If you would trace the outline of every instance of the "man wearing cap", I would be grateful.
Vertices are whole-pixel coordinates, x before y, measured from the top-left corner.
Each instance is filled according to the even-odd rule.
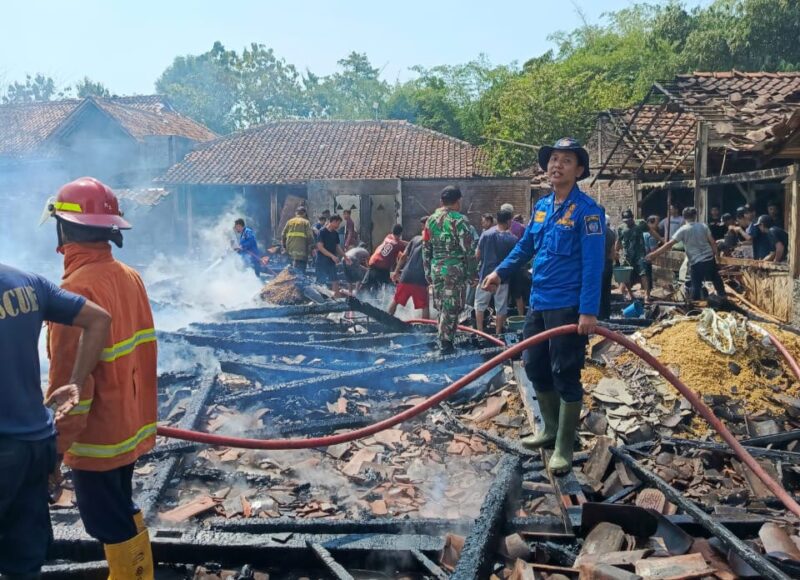
[[[633,268],[632,277],[629,283],[621,283],[622,292],[628,294],[630,300],[634,300],[632,289],[633,285],[638,279],[645,293],[645,300],[649,302],[651,290],[647,273],[646,263],[644,259],[646,254],[645,249],[644,234],[649,231],[648,224],[643,220],[635,221],[632,210],[627,209],[622,212],[622,222],[617,230],[616,250],[621,253],[620,264]]]
[[[554,474],[567,473],[571,468],[575,435],[579,421],[583,392],[580,376],[584,363],[587,337],[595,328],[600,305],[602,277],[605,259],[605,239],[606,221],[604,211],[595,201],[578,188],[577,182],[589,176],[589,159],[587,151],[573,138],[562,138],[552,147],[542,147],[539,152],[539,165],[547,170],[553,192],[538,201],[525,234],[512,252],[482,284],[485,289],[496,288],[533,257],[533,283],[524,333],[525,339],[550,329],[575,323],[579,333],[559,336],[530,348],[524,354],[525,370],[535,389],[545,428],[535,436],[526,438],[521,443],[533,449],[556,444],[548,466]]]
[[[306,207],[300,206],[296,210],[296,216],[287,221],[282,233],[282,243],[284,251],[292,261],[292,265],[295,269],[304,274],[315,244],[315,237],[310,223],[307,217]]]
[[[91,300],[111,314],[112,319],[100,360],[82,386],[78,405],[62,419],[57,439],[58,451],[71,469],[78,508],[87,533],[103,543],[111,578],[153,579],[154,571],[149,538],[142,513],[133,500],[133,471],[136,460],[155,446],[157,414],[157,357],[156,336],[150,304],[143,282],[135,270],[114,259],[109,241],[122,248],[122,231],[132,227],[122,216],[116,197],[109,187],[94,178],[84,177],[67,184],[60,189],[51,211],[56,220],[59,248],[65,257],[62,288]],[[50,324],[48,341],[50,391],[70,380],[75,354],[81,346],[81,330],[60,324]]]
[[[475,254],[475,242],[477,234],[464,215],[460,213],[462,194],[459,188],[454,186],[446,186],[440,195],[442,205],[428,219],[423,232],[423,265],[426,277],[433,289],[434,306],[438,311],[438,332],[441,354],[451,354],[454,350],[454,342],[459,316],[465,306],[467,285],[474,282],[477,272],[477,260]]]

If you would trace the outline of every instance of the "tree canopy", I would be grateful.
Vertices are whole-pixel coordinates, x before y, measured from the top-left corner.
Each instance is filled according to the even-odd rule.
[[[156,81],[156,91],[166,95],[177,109],[223,134],[275,119],[290,118],[355,119],[385,118],[404,119],[485,147],[496,170],[508,172],[532,164],[534,151],[508,144],[507,140],[539,145],[568,134],[584,140],[591,132],[598,110],[629,107],[641,99],[654,81],[669,79],[679,73],[722,70],[777,71],[800,70],[800,3],[795,0],[716,0],[707,6],[691,8],[677,0],[665,4],[639,4],[605,15],[599,24],[582,21],[576,28],[549,37],[554,48],[521,64],[494,65],[483,55],[468,63],[412,68],[413,78],[390,84],[364,53],[353,52],[338,61],[336,71],[324,77],[308,70],[302,72],[262,44],[251,44],[240,51],[228,49],[218,41],[205,54],[178,56]],[[62,91],[50,77],[38,74],[8,85],[2,98],[4,102],[47,100],[65,95],[109,95],[107,88],[87,78]]]

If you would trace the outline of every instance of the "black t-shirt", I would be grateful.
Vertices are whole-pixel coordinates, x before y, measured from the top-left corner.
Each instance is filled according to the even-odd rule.
[[[788,250],[788,235],[786,231],[781,228],[775,226],[769,229],[769,239],[772,253],[775,251],[777,242],[781,242],[784,248],[783,255],[780,261],[782,262],[787,260]]]
[[[714,240],[720,240],[724,238],[728,230],[727,226],[721,223],[717,222],[713,222],[708,224],[710,230]]]
[[[320,230],[318,242],[323,244],[324,248],[333,255],[337,255],[337,247],[339,244],[339,235],[337,231],[330,231],[326,226]],[[331,261],[331,260],[328,256],[324,255],[320,252],[317,256],[321,259]]]

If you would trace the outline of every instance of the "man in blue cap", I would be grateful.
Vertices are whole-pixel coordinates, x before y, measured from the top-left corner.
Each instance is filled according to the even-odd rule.
[[[523,439],[522,444],[532,449],[556,445],[548,466],[554,474],[563,474],[571,469],[574,442],[580,415],[583,392],[580,376],[585,360],[586,337],[595,330],[599,310],[605,255],[605,237],[606,221],[604,210],[591,198],[578,188],[577,182],[589,176],[589,159],[587,151],[574,138],[561,138],[553,147],[543,146],[539,152],[539,165],[546,170],[553,192],[538,201],[526,231],[512,252],[483,282],[484,289],[492,290],[509,279],[513,273],[533,258],[533,276],[529,310],[524,330],[525,339],[549,329],[569,324],[578,324],[578,334],[560,336],[526,350],[523,357],[526,373],[534,386],[544,422],[544,429],[536,435]]]

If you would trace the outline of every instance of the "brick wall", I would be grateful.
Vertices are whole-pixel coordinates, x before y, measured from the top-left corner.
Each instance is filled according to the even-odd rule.
[[[580,184],[581,189],[596,199],[605,209],[607,217],[609,216],[613,224],[619,224],[621,213],[626,209],[631,209],[636,217],[640,217],[636,201],[636,197],[634,183],[632,180],[618,180],[609,185],[609,180],[599,180],[595,182],[594,187],[589,188],[590,178]]]
[[[503,203],[511,203],[515,209],[515,213],[521,213],[526,216],[530,214],[530,181],[526,178],[499,178],[493,179],[449,180],[403,180],[401,185],[403,201],[402,208],[403,226],[407,236],[417,235],[421,230],[419,219],[423,216],[432,213],[439,205],[439,193],[446,185],[457,185],[464,195],[462,202],[462,212],[466,214],[473,226],[479,229],[481,215],[488,213],[495,214]]]

